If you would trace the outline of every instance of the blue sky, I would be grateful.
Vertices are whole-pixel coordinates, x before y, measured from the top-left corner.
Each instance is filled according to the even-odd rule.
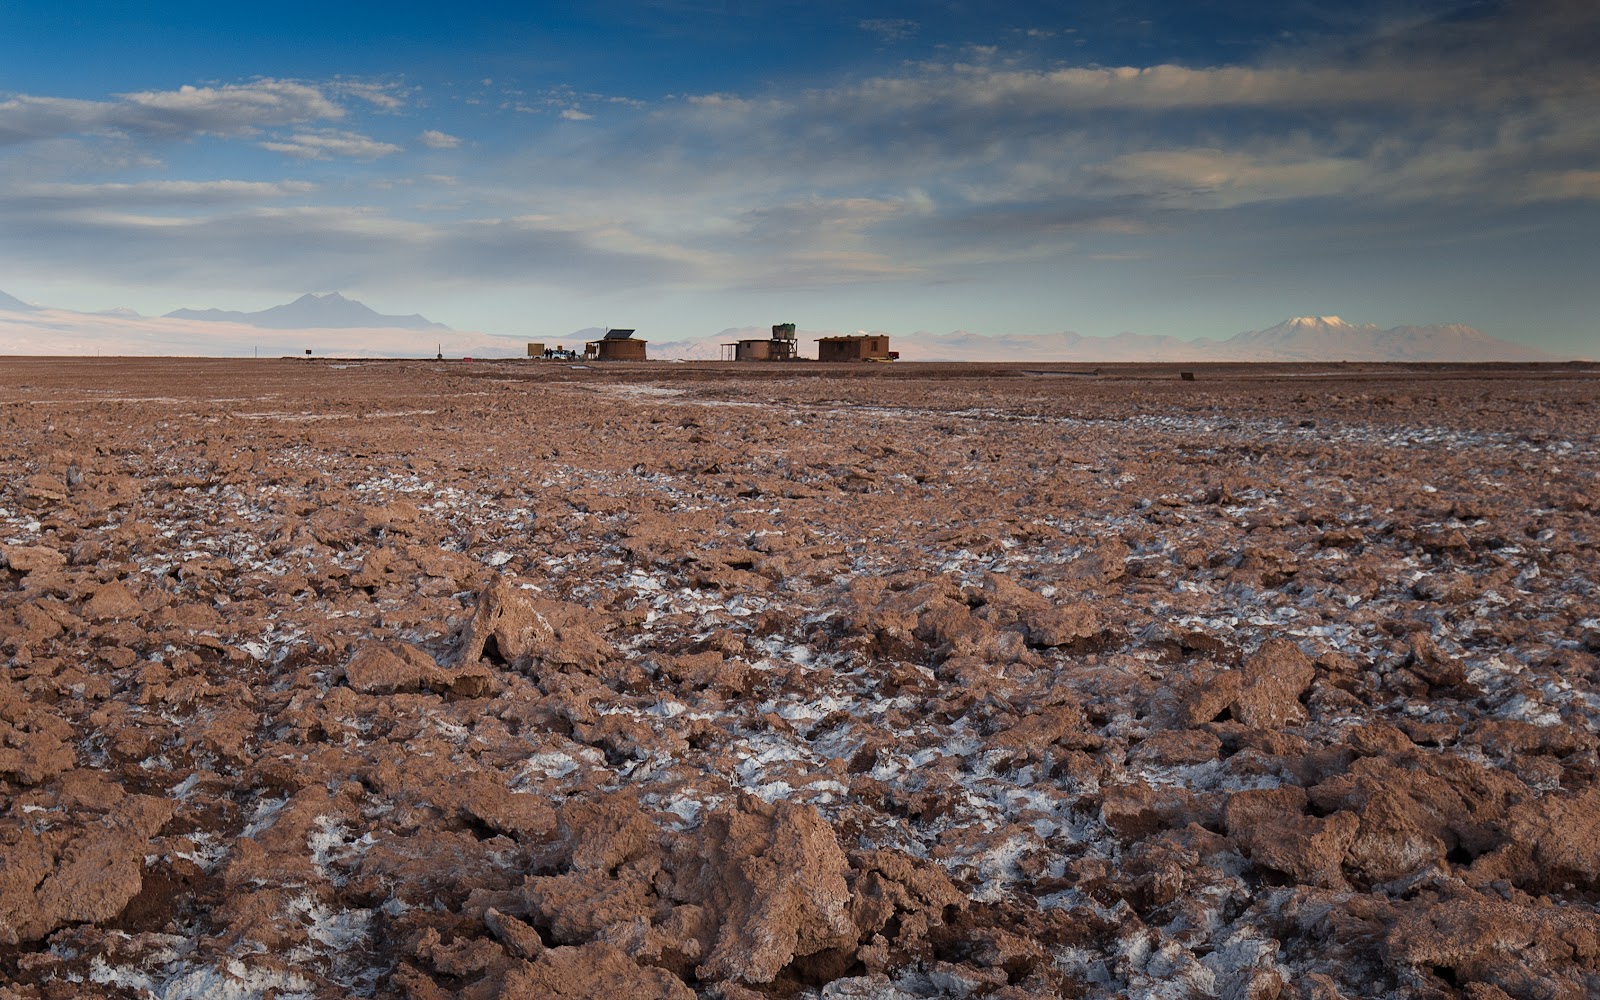
[[[650,339],[680,339],[783,320],[814,329],[1226,336],[1298,314],[1334,314],[1382,325],[1460,321],[1547,350],[1591,353],[1600,337],[1600,69],[1600,14],[1591,2],[1233,3],[1201,0],[1090,5],[983,2],[848,4],[724,0],[598,1],[557,5],[302,3],[37,4],[0,8],[0,289],[32,301],[78,309],[266,308],[308,291],[342,291],[388,313],[421,312],[459,328],[540,339],[598,325],[637,326]]]

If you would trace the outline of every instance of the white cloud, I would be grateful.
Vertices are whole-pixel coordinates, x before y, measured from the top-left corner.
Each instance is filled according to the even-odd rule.
[[[340,80],[331,85],[331,89],[341,94],[347,94],[362,100],[385,112],[396,112],[405,106],[408,90],[394,83],[353,81]]]
[[[592,120],[594,116],[576,109],[570,108],[560,111],[560,117],[565,120],[574,121],[585,121]]]
[[[39,139],[51,139],[106,127],[113,105],[93,101],[20,95],[0,102],[0,145]]]
[[[1421,202],[1477,196],[1503,205],[1564,192],[1581,198],[1591,187],[1584,178],[1554,181],[1551,167],[1581,171],[1600,158],[1600,132],[1591,110],[1600,99],[1600,71],[1567,62],[1493,73],[1500,51],[1487,42],[1476,58],[1408,51],[1404,60],[1384,51],[1334,64],[1189,67],[1174,65],[1029,69],[988,61],[923,65],[833,88],[753,96],[711,92],[662,105],[638,126],[601,138],[596,157],[614,159],[616,149],[652,149],[647,173],[724,200],[739,190],[764,199],[802,192],[834,194],[922,186],[944,204],[1033,205],[1115,197],[1153,199],[1152,210],[1226,208],[1263,201],[1362,194]]]
[[[179,138],[203,134],[234,136],[255,134],[260,128],[341,119],[346,111],[316,86],[290,81],[263,79],[244,84],[198,87],[185,85],[176,90],[131,92],[114,96],[115,100],[97,101],[21,95],[0,102],[0,144],[84,134],[122,133],[149,138]]]
[[[722,259],[645,235],[615,218],[576,216],[524,216],[441,222],[408,220],[376,209],[321,205],[282,207],[253,206],[201,214],[152,211],[134,204],[67,205],[21,201],[4,206],[8,225],[0,228],[0,255],[8,273],[63,268],[126,282],[177,285],[223,283],[248,273],[264,287],[402,287],[440,281],[493,284],[537,278],[552,285],[587,288],[633,288],[698,280],[724,266]]]
[[[438,149],[455,149],[461,145],[461,139],[457,137],[438,130],[429,129],[422,132],[419,137],[420,141],[429,148]]]
[[[298,132],[285,139],[257,143],[263,148],[301,159],[326,159],[337,156],[358,159],[373,159],[399,152],[400,146],[378,141],[358,133],[328,129]]]
[[[267,123],[299,121],[318,118],[338,118],[344,114],[343,109],[328,99],[319,88],[291,81],[261,80],[250,84],[207,87],[182,86],[177,91],[145,91],[126,93],[118,96],[131,105],[163,112],[204,124],[216,123],[221,131],[229,126],[244,127]]]
[[[121,205],[138,204],[210,204],[258,200],[310,194],[318,190],[317,184],[299,181],[261,182],[231,180],[192,181],[187,180],[92,184],[50,183],[25,185],[0,197],[0,204],[17,200],[46,201],[74,205],[113,203]]]

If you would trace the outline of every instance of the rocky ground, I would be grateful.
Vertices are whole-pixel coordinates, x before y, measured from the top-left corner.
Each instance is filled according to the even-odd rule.
[[[1291,368],[1109,369],[1093,377],[1005,366],[737,366],[10,359],[0,371],[0,997],[760,998],[1577,998],[1600,995],[1600,406],[1594,366],[1477,369]]]

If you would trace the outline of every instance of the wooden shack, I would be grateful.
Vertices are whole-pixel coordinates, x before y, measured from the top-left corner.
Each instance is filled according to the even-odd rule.
[[[585,343],[584,360],[603,361],[647,361],[646,346],[647,342],[634,337],[635,329],[608,329],[604,337],[598,340]]]
[[[889,350],[889,337],[885,335],[853,335],[818,338],[818,360],[823,362],[890,361],[898,358],[898,353]]]

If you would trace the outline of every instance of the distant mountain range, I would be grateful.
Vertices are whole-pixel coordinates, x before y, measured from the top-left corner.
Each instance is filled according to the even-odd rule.
[[[371,356],[432,356],[436,349],[482,357],[522,356],[526,338],[457,332],[419,315],[385,315],[338,293],[304,295],[290,303],[255,312],[179,309],[160,318],[146,318],[125,308],[90,314],[35,306],[0,291],[0,353],[75,354],[108,351],[139,354],[238,355],[260,350],[299,354],[310,342],[301,333],[314,330],[317,353]],[[1261,330],[1248,331],[1220,340],[1126,333],[1102,338],[1067,331],[1038,334],[986,334],[971,332],[892,334],[891,346],[907,361],[994,361],[1090,363],[1163,362],[1549,362],[1566,358],[1495,338],[1465,324],[1413,325],[1383,329],[1374,324],[1352,324],[1336,316],[1296,317]],[[742,327],[695,339],[650,342],[651,359],[718,360],[724,343],[770,337],[769,327]],[[603,333],[598,327],[540,339],[574,347]],[[802,331],[801,354],[815,354],[812,340],[838,331]],[[237,330],[238,325],[286,333],[268,336]],[[236,327],[225,334],[223,323]]]
[[[525,339],[454,330],[420,316],[389,316],[340,295],[307,295],[292,303],[254,313],[213,310],[180,310],[166,317],[146,317],[125,307],[90,313],[32,305],[0,292],[0,355],[66,356],[301,357],[310,349],[318,356],[378,358],[401,357],[511,357],[525,354]]]
[[[1557,361],[1566,359],[1542,351],[1496,338],[1465,324],[1411,325],[1382,329],[1375,324],[1351,324],[1336,316],[1319,317],[1296,317],[1260,331],[1246,331],[1220,342],[1204,341],[1191,342],[1215,352],[1215,360],[1312,361]]]
[[[237,323],[269,329],[325,329],[388,328],[449,331],[449,326],[433,322],[418,314],[401,316],[380,314],[359,301],[346,298],[336,291],[324,295],[306,294],[289,303],[254,312],[246,312],[215,309],[179,309],[165,314],[165,318],[210,322]]]
[[[1087,336],[1071,332],[998,335],[958,331],[946,334],[920,332],[892,336],[891,347],[908,361],[1008,361],[1094,363],[1255,361],[1260,362],[1557,361],[1566,359],[1545,352],[1494,338],[1474,328],[1460,324],[1380,328],[1375,324],[1351,324],[1336,316],[1297,317],[1262,330],[1244,332],[1221,341],[1207,338],[1188,340],[1169,336],[1125,333],[1107,337]],[[651,357],[711,360],[719,358],[722,344],[744,339],[765,339],[769,334],[765,327],[730,328],[710,337],[651,345]],[[802,332],[801,354],[814,353],[810,340],[833,332]]]

